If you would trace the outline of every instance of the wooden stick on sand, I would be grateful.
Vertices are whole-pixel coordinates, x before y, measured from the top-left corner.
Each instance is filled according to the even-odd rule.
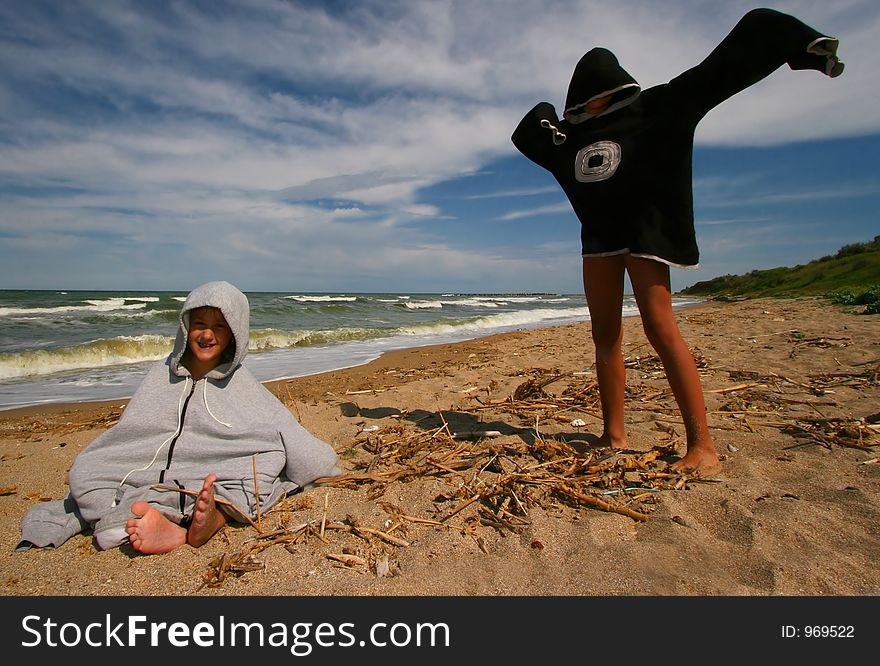
[[[260,530],[257,525],[245,512],[229,501],[218,498],[215,497],[215,503],[231,508],[239,514],[255,529],[259,532]],[[178,492],[196,497],[200,493],[183,488],[166,486],[161,484],[155,484],[150,487],[157,489]]]
[[[254,454],[252,458],[254,479],[255,491],[256,516],[257,520],[257,528],[259,532],[262,532],[261,525],[261,518],[258,485],[256,466],[256,454]]]

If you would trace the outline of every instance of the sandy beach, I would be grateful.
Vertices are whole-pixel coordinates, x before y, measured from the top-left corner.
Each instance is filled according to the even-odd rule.
[[[880,590],[880,424],[880,319],[820,300],[806,298],[703,303],[678,312],[679,324],[698,362],[723,471],[715,478],[694,479],[671,472],[668,465],[684,452],[683,428],[662,370],[635,317],[626,319],[624,345],[628,377],[627,410],[630,450],[617,454],[590,445],[601,431],[589,323],[511,332],[461,343],[392,352],[366,365],[269,385],[305,426],[338,450],[344,476],[292,496],[260,516],[259,524],[227,526],[203,548],[184,547],[164,556],[142,556],[127,548],[99,552],[87,532],[56,548],[15,552],[21,519],[32,504],[66,495],[65,475],[77,453],[120,417],[125,400],[0,411],[0,595],[73,595],[876,595]]]

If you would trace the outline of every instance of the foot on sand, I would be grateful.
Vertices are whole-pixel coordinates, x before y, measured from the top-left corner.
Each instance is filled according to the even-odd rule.
[[[671,468],[675,471],[695,474],[701,477],[710,477],[719,474],[721,470],[721,465],[713,445],[710,447],[690,447],[684,457],[672,464]]]
[[[186,535],[186,540],[190,545],[198,547],[207,542],[226,522],[226,517],[217,507],[212,486],[216,480],[216,475],[210,474],[204,481],[203,486],[196,500],[195,509],[192,520]]]
[[[594,447],[606,447],[617,450],[627,450],[628,442],[626,436],[618,437],[613,437],[607,433],[603,433],[593,444]]]
[[[164,515],[144,501],[133,503],[131,510],[135,516],[127,521],[127,530],[132,547],[137,551],[146,554],[155,554],[169,552],[186,543],[186,530],[180,526],[167,519]]]

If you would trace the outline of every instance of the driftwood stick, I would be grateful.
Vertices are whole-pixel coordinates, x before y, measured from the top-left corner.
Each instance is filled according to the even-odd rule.
[[[706,392],[713,393],[727,393],[761,386],[765,386],[761,383],[748,383],[742,384],[736,386],[718,389],[713,389]]]
[[[256,462],[256,453],[252,457],[253,470],[255,490],[255,501],[257,525],[258,532],[262,532],[261,525],[261,517],[258,484]]]
[[[416,523],[437,526],[445,526],[442,522],[430,519],[421,518],[419,517],[401,514],[397,516],[403,520]]]
[[[447,437],[452,444],[455,445],[454,436],[451,429],[445,419],[442,413],[442,409],[438,409],[438,414],[443,424],[443,426],[439,432],[441,432],[445,430]]]
[[[391,535],[386,532],[379,530],[360,526],[352,529],[353,531],[362,532],[373,535],[384,541],[397,546],[405,547],[411,545],[408,541]]]
[[[429,459],[427,462],[432,465],[438,468],[451,474],[457,475],[463,477],[465,475],[458,471]]]
[[[566,494],[580,501],[605,511],[622,514],[639,521],[647,521],[648,517],[647,515],[633,510],[627,507],[615,505],[597,498],[587,495],[563,486],[559,489]]]
[[[357,555],[343,554],[337,554],[327,553],[326,558],[340,562],[347,567],[360,566],[367,566],[367,561]]]
[[[464,502],[457,507],[448,515],[441,519],[441,522],[444,522],[452,517],[471,504],[476,501],[480,498],[480,494],[478,493],[468,500]]]
[[[395,472],[370,474],[350,474],[331,477],[320,477],[312,482],[314,485],[337,486],[349,481],[372,481],[378,483],[385,483],[395,481],[400,475],[401,471],[393,471]]]
[[[329,493],[325,493],[324,498],[324,507],[321,524],[320,531],[320,538],[324,541],[324,536],[327,519],[327,512],[329,497]]]
[[[249,516],[249,515],[232,503],[226,500],[215,497],[215,503],[231,508],[239,514],[255,529],[259,532],[261,531],[253,520]],[[154,484],[150,487],[161,490],[173,491],[196,497],[198,496],[198,492],[176,487],[167,486],[160,484]]]

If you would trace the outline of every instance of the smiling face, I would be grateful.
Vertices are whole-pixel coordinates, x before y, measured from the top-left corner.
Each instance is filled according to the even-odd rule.
[[[233,338],[231,330],[219,308],[209,307],[200,307],[192,310],[189,314],[189,325],[187,341],[187,350],[182,361],[185,366],[196,380],[220,364],[223,360],[223,355]]]

